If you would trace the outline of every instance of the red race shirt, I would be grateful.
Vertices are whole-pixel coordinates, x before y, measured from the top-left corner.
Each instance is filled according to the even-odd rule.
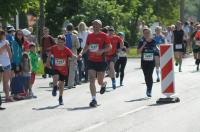
[[[122,39],[118,36],[117,35],[111,36],[113,37],[109,36],[110,42],[111,40],[112,50],[106,54],[107,61],[108,60],[112,58],[112,57],[116,55],[118,46],[119,45],[123,43]]]
[[[89,47],[88,58],[90,61],[98,62],[102,62],[103,60],[103,59],[102,55],[98,55],[95,53],[99,50],[101,50],[106,47],[110,45],[110,41],[108,37],[105,33],[101,32],[99,34],[95,34],[93,33],[89,34],[87,39],[86,43]]]
[[[199,40],[200,38],[200,31],[197,31],[196,35],[195,33],[195,39]]]
[[[59,71],[60,73],[64,75],[68,75],[68,62],[67,64],[68,60],[68,57],[72,57],[73,55],[72,51],[68,48],[66,47],[63,48],[65,49],[60,50],[57,45],[53,46],[52,46],[50,50],[50,52],[54,57],[54,69]]]

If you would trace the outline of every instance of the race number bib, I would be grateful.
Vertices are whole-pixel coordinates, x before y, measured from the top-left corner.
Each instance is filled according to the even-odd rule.
[[[55,65],[58,66],[65,66],[66,65],[66,61],[63,59],[55,59]]]
[[[153,61],[154,59],[154,53],[143,53],[143,60],[146,61]]]
[[[178,49],[183,49],[183,48],[182,44],[176,44],[175,47],[178,51]]]
[[[196,45],[199,46],[200,46],[200,41],[196,41]]]
[[[99,45],[97,44],[90,44],[89,47],[90,52],[97,52],[99,49]]]

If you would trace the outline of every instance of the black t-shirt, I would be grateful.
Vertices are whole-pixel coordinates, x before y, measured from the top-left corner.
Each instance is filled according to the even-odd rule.
[[[141,53],[142,54],[141,57],[142,62],[149,63],[155,63],[155,59],[154,57],[157,52],[158,52],[158,48],[156,46],[156,41],[152,39],[152,41],[150,42],[145,41],[147,40],[141,40],[139,43],[137,48],[140,49],[145,43],[145,45]]]
[[[174,44],[183,44],[184,40],[184,32],[181,28],[181,30],[177,31],[179,30],[176,30],[173,32],[174,36]]]
[[[122,48],[122,50],[118,53],[118,57],[123,58],[123,57],[127,57],[127,53],[125,52],[127,52],[127,48],[130,48],[129,47],[129,43],[126,41],[124,41],[124,45],[126,48]],[[120,44],[118,44],[117,49],[120,49]]]

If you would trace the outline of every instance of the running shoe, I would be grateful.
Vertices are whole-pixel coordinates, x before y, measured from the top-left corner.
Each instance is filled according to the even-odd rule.
[[[57,96],[57,92],[58,88],[57,86],[54,86],[52,92],[52,96]]]
[[[100,94],[104,94],[106,90],[106,88],[107,82],[105,82],[101,88],[100,90]]]
[[[178,66],[178,62],[175,62],[175,66]]]
[[[0,105],[0,110],[5,110],[7,108],[2,108]]]
[[[151,92],[152,91],[147,90],[146,93],[147,97],[152,97]]]
[[[59,105],[64,105],[63,100],[61,95],[59,98]]]
[[[44,79],[48,77],[44,74],[44,75],[41,76],[44,78]]]
[[[89,106],[92,107],[97,107],[97,102],[94,98],[90,103]]]
[[[179,68],[179,72],[182,72],[182,70],[180,66]]]

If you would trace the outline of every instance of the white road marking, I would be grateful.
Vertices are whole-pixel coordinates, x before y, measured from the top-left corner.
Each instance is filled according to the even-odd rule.
[[[144,106],[140,107],[131,111],[127,112],[122,114],[116,118],[115,119],[124,117],[131,114],[138,112],[149,107],[150,106]],[[102,122],[98,123],[89,127],[79,131],[80,132],[86,132],[94,129],[99,127],[108,123],[109,122]]]
[[[140,107],[131,111],[124,113],[117,117],[120,118],[121,118],[133,113],[135,113],[144,109],[148,108],[148,106],[144,106]]]
[[[101,122],[99,123],[98,123],[89,127],[84,129],[78,132],[86,132],[92,130],[105,124],[107,123],[105,122]]]

